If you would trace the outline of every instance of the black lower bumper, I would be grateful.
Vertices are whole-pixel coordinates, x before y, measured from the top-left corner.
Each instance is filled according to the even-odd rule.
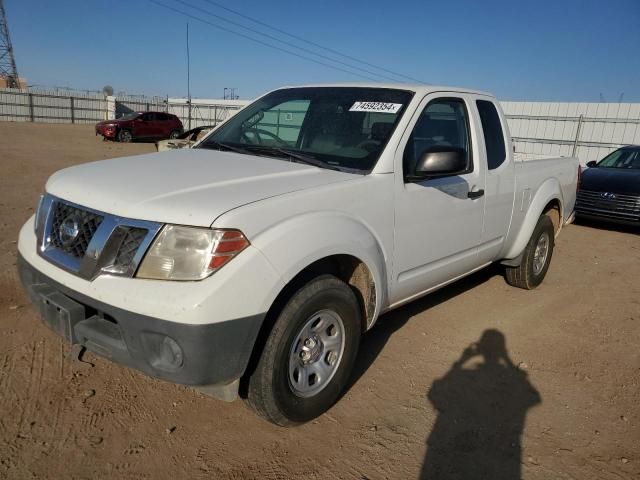
[[[246,368],[264,316],[260,315],[211,324],[195,325],[178,323],[146,316],[108,305],[67,288],[44,275],[19,256],[18,267],[21,280],[32,302],[40,312],[45,323],[72,344],[81,344],[91,351],[123,365],[137,369],[151,376],[176,383],[191,385],[217,385],[230,383],[241,376]]]
[[[576,216],[580,218],[603,221],[627,225],[635,225],[640,226],[640,214],[636,215],[622,214],[612,210],[597,209],[589,208],[584,208],[580,206],[576,206]]]

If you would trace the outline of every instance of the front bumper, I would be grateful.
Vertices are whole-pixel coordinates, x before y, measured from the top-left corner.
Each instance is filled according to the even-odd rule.
[[[95,127],[95,134],[104,136],[106,138],[111,138],[109,139],[115,138],[117,130],[117,128],[115,127],[108,128],[106,127]]]
[[[604,209],[598,209],[590,207],[585,207],[581,205],[576,205],[576,216],[580,218],[603,221],[627,225],[633,225],[640,226],[640,214],[636,215],[630,214],[622,214],[614,210]]]
[[[19,255],[18,266],[21,281],[35,307],[39,310],[46,324],[73,344],[81,344],[91,351],[121,364],[141,371],[153,377],[181,384],[200,386],[229,384],[240,377],[245,371],[254,343],[263,320],[263,314],[214,323],[202,324],[190,324],[173,322],[136,313],[107,304],[66,287],[43,274]]]
[[[634,195],[595,191],[581,189],[577,194],[576,209],[577,217],[599,220],[624,224],[640,225],[640,196]]]

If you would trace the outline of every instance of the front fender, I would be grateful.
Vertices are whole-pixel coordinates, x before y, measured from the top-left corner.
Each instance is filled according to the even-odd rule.
[[[375,285],[376,299],[375,311],[369,325],[372,325],[387,301],[387,287],[386,254],[380,241],[369,227],[359,220],[339,212],[327,211],[294,216],[262,232],[252,239],[252,245],[261,251],[281,277],[285,285],[303,270],[314,262],[326,257],[339,254],[350,255],[357,258],[365,264],[371,273]]]
[[[532,235],[536,225],[546,206],[552,201],[557,200],[560,204],[560,212],[562,212],[563,204],[563,199],[561,187],[557,179],[553,178],[549,178],[543,182],[533,196],[526,214],[515,237],[510,247],[503,256],[503,258],[510,259],[514,258],[522,253]]]

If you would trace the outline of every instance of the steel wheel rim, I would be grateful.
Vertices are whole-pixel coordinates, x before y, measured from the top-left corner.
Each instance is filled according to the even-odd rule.
[[[540,237],[538,241],[534,252],[533,263],[533,271],[534,275],[539,275],[542,271],[546,263],[549,251],[550,238],[548,233],[543,233]]]
[[[345,342],[345,333],[344,324],[341,318],[334,310],[321,310],[310,316],[296,336],[290,350],[288,370],[289,385],[295,395],[305,398],[314,396],[324,389],[331,381],[338,369],[343,357]]]

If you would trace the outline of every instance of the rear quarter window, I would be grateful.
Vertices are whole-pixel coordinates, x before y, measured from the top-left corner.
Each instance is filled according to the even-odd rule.
[[[504,137],[499,115],[495,106],[492,102],[484,100],[477,100],[476,103],[479,113],[482,125],[485,143],[487,157],[488,169],[491,170],[498,168],[506,160],[506,154]]]

